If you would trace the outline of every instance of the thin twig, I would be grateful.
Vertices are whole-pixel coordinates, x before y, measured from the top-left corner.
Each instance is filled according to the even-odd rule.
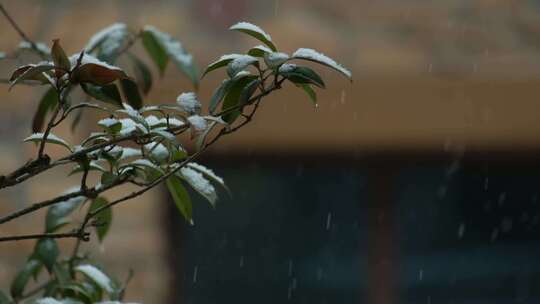
[[[85,232],[82,233],[78,231],[67,233],[52,233],[36,234],[22,235],[16,236],[0,237],[0,242],[15,241],[25,240],[50,238],[54,239],[67,238],[74,238],[86,240],[89,240],[89,233]]]
[[[38,47],[36,43],[31,39],[29,37],[20,27],[11,16],[0,2],[0,11],[11,25],[13,28],[19,35],[22,39],[30,44],[31,48],[35,50],[39,54],[42,59],[46,59],[44,55],[40,52]]]

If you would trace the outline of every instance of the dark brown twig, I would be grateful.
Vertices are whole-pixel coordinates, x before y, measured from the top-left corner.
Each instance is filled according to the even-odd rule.
[[[90,234],[86,232],[74,231],[76,232],[64,233],[52,233],[36,234],[22,235],[16,236],[0,237],[0,242],[15,241],[50,238],[54,239],[67,238],[75,238],[84,240],[88,242]]]

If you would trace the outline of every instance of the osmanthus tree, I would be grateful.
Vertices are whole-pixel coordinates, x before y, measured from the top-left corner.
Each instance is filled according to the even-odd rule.
[[[324,81],[312,68],[291,62],[312,61],[336,70],[350,79],[351,73],[328,57],[311,49],[302,48],[290,55],[279,51],[269,35],[257,26],[242,21],[229,29],[250,35],[261,43],[244,53],[225,55],[209,65],[201,75],[226,67],[227,76],[215,91],[209,102],[207,114],[194,92],[180,93],[176,103],[143,105],[144,96],[150,91],[154,78],[145,62],[130,51],[133,45],[141,42],[147,55],[162,76],[170,62],[185,74],[197,89],[200,77],[191,54],[187,52],[179,41],[150,25],[136,31],[123,24],[115,24],[95,34],[80,52],[69,56],[64,51],[59,40],[53,40],[51,47],[32,41],[20,28],[1,4],[0,10],[23,40],[18,49],[10,54],[0,54],[4,60],[15,57],[21,52],[31,51],[42,60],[19,67],[9,77],[9,88],[19,85],[42,85],[48,88],[36,107],[32,125],[33,133],[23,141],[37,143],[36,157],[9,174],[0,176],[0,189],[15,186],[59,166],[72,166],[71,175],[81,176],[77,185],[56,196],[0,216],[0,225],[47,207],[42,234],[0,236],[0,241],[36,240],[34,248],[11,283],[9,292],[0,292],[0,304],[15,303],[117,303],[123,300],[127,282],[120,282],[81,249],[81,243],[89,240],[93,233],[101,242],[106,236],[113,220],[113,207],[143,194],[161,183],[165,183],[180,213],[188,222],[192,223],[192,202],[185,187],[189,186],[214,205],[218,198],[216,184],[225,188],[225,182],[210,169],[195,162],[198,156],[223,137],[240,129],[251,121],[265,96],[281,88],[287,81],[305,91],[313,102],[317,102],[314,87],[325,88]],[[67,121],[76,124],[87,108],[103,113],[94,131],[76,146],[55,135],[55,129]],[[104,196],[109,190],[133,184],[136,190],[126,195],[114,198]],[[53,160],[47,153],[48,145],[59,145],[65,148],[65,155]],[[61,238],[74,239],[74,248],[62,253],[56,242]],[[70,221],[73,212],[83,212],[82,221]],[[100,181],[95,184],[89,183],[88,175],[98,175]],[[186,141],[194,141],[189,152],[185,147]],[[31,280],[36,281],[31,288],[25,288]],[[133,78],[126,71],[132,71]]]

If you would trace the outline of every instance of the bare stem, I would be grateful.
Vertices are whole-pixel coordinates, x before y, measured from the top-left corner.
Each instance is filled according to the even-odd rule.
[[[84,232],[74,231],[76,232],[64,233],[52,233],[36,234],[22,235],[16,236],[0,237],[0,242],[15,241],[50,238],[54,239],[67,238],[75,238],[85,240],[89,240],[90,233]]]
[[[0,4],[0,11],[4,16],[13,28],[23,40],[27,42],[31,45],[32,49],[36,50],[42,59],[45,59],[41,52],[40,52],[36,43],[31,39],[29,37],[20,27],[11,16],[1,3]]]

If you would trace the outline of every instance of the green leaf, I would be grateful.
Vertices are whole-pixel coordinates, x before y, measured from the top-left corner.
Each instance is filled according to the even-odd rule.
[[[303,89],[310,98],[314,105],[317,105],[317,98],[316,93],[310,85],[306,84],[300,84],[299,87]]]
[[[59,39],[54,39],[53,41],[53,45],[51,51],[52,58],[55,66],[59,68],[61,68],[56,70],[56,77],[59,78],[63,76],[66,72],[70,71],[71,67],[71,65],[70,61],[62,47],[60,46]]]
[[[132,61],[134,65],[133,66],[134,74],[138,84],[142,91],[144,95],[148,94],[153,84],[152,75],[148,66],[144,62],[134,55],[128,52],[128,56]]]
[[[239,54],[227,54],[229,55],[224,55],[222,56],[217,60],[208,65],[203,74],[201,78],[203,77],[210,72],[214,71],[215,70],[226,66],[235,59],[236,59],[245,55]]]
[[[192,204],[191,199],[188,193],[185,188],[182,184],[181,180],[175,175],[171,175],[166,181],[167,186],[170,193],[177,207],[188,223],[189,222],[193,226],[192,211]]]
[[[234,25],[229,28],[231,30],[239,31],[247,34],[257,39],[267,45],[271,50],[276,51],[277,51],[277,49],[273,43],[271,37],[259,27],[253,24],[245,22],[241,22]]]
[[[313,70],[310,68],[302,66],[299,66],[288,64],[282,66],[279,70],[279,74],[283,76],[292,82],[296,84],[312,84],[321,88],[325,88],[325,84],[321,77]]]
[[[217,193],[215,189],[211,183],[205,178],[201,172],[190,167],[183,167],[175,174],[179,177],[185,181],[196,191],[206,199],[208,200],[210,204],[214,207],[218,198]]]
[[[122,122],[114,118],[106,118],[101,120],[100,119],[97,124],[105,129],[105,131],[112,135],[117,134],[122,128]]]
[[[227,72],[229,76],[229,77],[233,78],[235,76],[241,71],[245,69],[250,65],[255,64],[253,65],[258,64],[258,58],[251,56],[247,55],[243,55],[233,60],[228,64],[227,68]]]
[[[318,63],[329,67],[337,71],[345,76],[352,81],[352,73],[347,69],[339,64],[331,58],[327,56],[312,49],[300,48],[293,54],[292,59],[301,59],[310,61]]]
[[[273,50],[267,47],[262,45],[259,45],[252,48],[248,51],[248,55],[261,58],[265,56],[267,54],[274,52]]]
[[[94,35],[89,41],[85,47],[86,52],[91,53],[95,52],[97,50],[98,55],[97,57],[101,60],[110,60],[115,55],[117,51],[123,47],[128,35],[128,31],[127,26],[123,23],[115,23],[101,30]]]
[[[97,100],[101,101],[121,107],[122,107],[122,99],[120,93],[118,89],[114,84],[102,86],[96,86],[91,84],[85,83],[81,83],[81,87],[85,93]]]
[[[149,33],[153,37],[153,41],[155,41],[160,47],[176,65],[191,81],[195,87],[198,87],[199,76],[197,68],[193,59],[192,55],[187,52],[183,47],[180,41],[173,38],[168,34],[159,30],[154,27],[150,26],[145,26],[143,30],[144,33]]]
[[[54,109],[58,102],[58,95],[55,89],[51,88],[44,94],[39,103],[38,108],[33,118],[32,129],[33,132],[39,132],[42,130],[46,115],[50,111]]]
[[[248,104],[251,97],[257,89],[260,83],[261,83],[260,79],[255,79],[247,84],[243,90],[239,98],[239,102],[238,104],[243,106]]]
[[[143,105],[143,100],[140,94],[139,89],[136,82],[128,78],[125,78],[120,80],[120,85],[121,87],[127,102],[129,105],[136,109],[140,109]]]
[[[13,298],[18,298],[22,295],[27,284],[29,280],[32,276],[40,267],[42,265],[41,262],[35,259],[29,259],[26,263],[22,269],[18,272],[11,284],[10,293]]]
[[[45,229],[47,233],[51,233],[55,231],[66,224],[69,223],[69,219],[65,218],[71,213],[87,199],[83,196],[78,196],[59,203],[52,206],[47,210],[45,225]]]
[[[245,87],[250,83],[258,77],[251,75],[247,75],[244,77],[237,78],[232,80],[233,81],[230,88],[227,93],[224,99],[222,107],[222,111],[226,111],[234,108],[239,106],[240,97]],[[223,120],[229,124],[233,123],[236,119],[241,113],[241,109],[240,108],[223,115]]]
[[[37,243],[34,252],[34,256],[43,263],[49,272],[51,272],[56,261],[59,255],[59,249],[57,243],[54,239],[48,238],[40,239]]]
[[[83,274],[103,290],[109,294],[113,294],[116,288],[113,281],[102,271],[96,267],[89,264],[79,265],[79,266],[75,267],[75,271],[79,272]]]
[[[60,145],[66,147],[72,153],[72,149],[68,143],[62,139],[52,133],[49,133],[45,141],[48,143]],[[43,140],[44,134],[45,133],[35,133],[30,136],[24,139],[23,142],[32,142],[39,143]]]
[[[117,175],[114,174],[110,172],[103,172],[101,178],[101,184],[105,186],[107,186],[111,184],[117,179]]]
[[[113,215],[112,208],[107,208],[102,211],[98,214],[97,214],[95,218],[96,222],[96,230],[98,237],[101,243],[105,237],[111,226]],[[108,201],[102,197],[98,197],[94,199],[90,207],[90,212],[93,212],[102,207],[107,205]]]
[[[122,23],[116,23],[102,30],[94,35],[101,39],[90,41],[86,48],[90,52],[97,49],[97,58],[104,61],[111,63],[115,62],[119,54],[119,51],[123,49],[126,45],[129,33],[128,29],[126,25]]]
[[[93,303],[93,296],[81,283],[75,282],[70,282],[60,287],[63,296],[80,299],[81,300],[85,303]]]
[[[12,302],[5,293],[0,290],[0,304],[8,304],[12,303]]]
[[[150,29],[145,29],[141,32],[142,42],[145,49],[150,57],[159,69],[160,75],[163,75],[169,59],[168,55],[165,49],[159,42],[157,38],[152,30],[151,31],[152,27],[148,28]]]
[[[231,80],[227,79],[228,80],[224,80],[214,93],[211,99],[209,107],[209,112],[213,114],[224,97],[227,93],[230,88],[230,87],[233,82]]]
[[[224,180],[213,172],[214,171],[204,166],[194,162],[191,162],[187,164],[187,168],[188,167],[197,171],[204,175],[207,178],[211,180],[215,183],[217,183],[223,187],[226,191],[230,193],[229,189],[226,185]]]

